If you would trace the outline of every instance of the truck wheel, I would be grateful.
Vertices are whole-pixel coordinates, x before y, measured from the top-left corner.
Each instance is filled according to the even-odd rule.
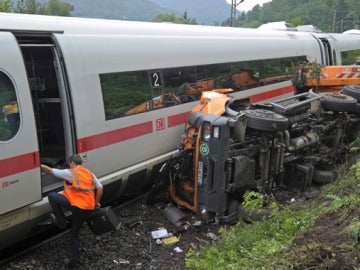
[[[245,110],[244,113],[246,114],[247,120],[247,126],[254,129],[273,132],[283,131],[287,129],[289,124],[289,120],[286,117],[268,110],[261,109],[257,109],[255,110]]]
[[[350,96],[354,98],[359,102],[360,102],[360,85],[348,85],[344,87],[340,93],[346,95]]]
[[[356,106],[357,102],[358,101],[354,98],[348,95],[335,93],[323,93],[321,99],[320,99],[323,106],[326,109],[334,111],[338,111],[349,112],[353,111]]]
[[[357,102],[357,100],[350,96],[342,94],[332,93],[323,93],[321,99],[321,103],[323,107],[324,108],[328,110],[339,112],[354,112],[356,108]]]

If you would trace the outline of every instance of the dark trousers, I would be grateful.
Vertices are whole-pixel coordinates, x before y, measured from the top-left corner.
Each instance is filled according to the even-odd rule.
[[[15,113],[7,115],[7,118],[11,133],[12,138],[17,132],[19,128],[20,120],[19,115],[18,113]]]
[[[71,229],[71,235],[70,254],[69,259],[78,261],[80,256],[79,251],[80,244],[79,239],[79,235],[80,229],[83,223],[88,219],[92,212],[92,210],[84,210],[77,207],[71,205],[67,198],[63,195],[55,192],[51,192],[48,196],[49,202],[51,206],[58,223],[61,224],[66,224],[65,216],[63,210],[64,209],[68,210],[72,212]]]

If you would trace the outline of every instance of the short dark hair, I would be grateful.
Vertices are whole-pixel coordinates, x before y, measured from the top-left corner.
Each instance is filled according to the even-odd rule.
[[[79,155],[75,154],[73,154],[73,155],[69,157],[69,163],[73,162],[77,165],[81,165],[82,163],[82,159]]]

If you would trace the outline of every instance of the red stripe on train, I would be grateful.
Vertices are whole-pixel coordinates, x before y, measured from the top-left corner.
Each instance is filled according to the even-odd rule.
[[[184,113],[183,113],[171,116],[168,117],[168,127],[172,127],[186,123],[187,119],[191,112],[186,112]]]
[[[253,95],[250,96],[250,102],[253,103],[259,102],[265,100],[286,94],[293,93],[294,93],[294,87],[292,86],[288,86],[286,87],[281,88],[274,90],[265,92]]]
[[[39,152],[33,152],[29,153],[13,157],[1,160],[0,161],[0,178],[1,178],[14,174],[19,173],[37,168],[39,167]]]
[[[151,133],[153,132],[153,128],[152,121],[148,121],[150,122],[146,122],[123,128],[95,135],[78,139],[78,153],[80,153],[99,148],[134,138]]]
[[[149,134],[153,132],[153,125],[152,120],[144,123],[139,124],[119,129],[91,136],[78,139],[78,152],[80,153],[111,145],[123,141]],[[0,177],[3,177],[33,169],[39,167],[39,152],[33,152],[6,159],[0,160]],[[252,103],[261,101],[278,96],[294,92],[293,86],[289,86],[274,90],[257,94],[250,96],[250,100]],[[190,112],[186,112],[170,116],[167,119],[169,128],[179,125],[183,125],[185,123]]]

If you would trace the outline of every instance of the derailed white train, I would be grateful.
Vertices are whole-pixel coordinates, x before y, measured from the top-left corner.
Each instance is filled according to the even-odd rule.
[[[9,104],[17,104],[18,111],[4,112],[0,119],[0,250],[42,230],[50,209],[46,195],[53,190],[61,192],[62,182],[41,173],[40,163],[61,167],[72,153],[79,153],[85,161],[84,165],[96,173],[104,186],[103,202],[108,202],[116,198],[143,192],[151,183],[151,172],[175,152],[187,117],[203,89],[234,87],[233,97],[249,97],[253,103],[290,94],[294,91],[289,77],[293,72],[292,65],[302,61],[318,62],[327,65],[353,64],[359,55],[360,35],[285,32],[279,31],[266,32],[254,29],[247,29],[132,22],[92,19],[54,17],[0,13],[0,104],[2,108]],[[12,114],[18,117],[15,125],[10,119]]]

